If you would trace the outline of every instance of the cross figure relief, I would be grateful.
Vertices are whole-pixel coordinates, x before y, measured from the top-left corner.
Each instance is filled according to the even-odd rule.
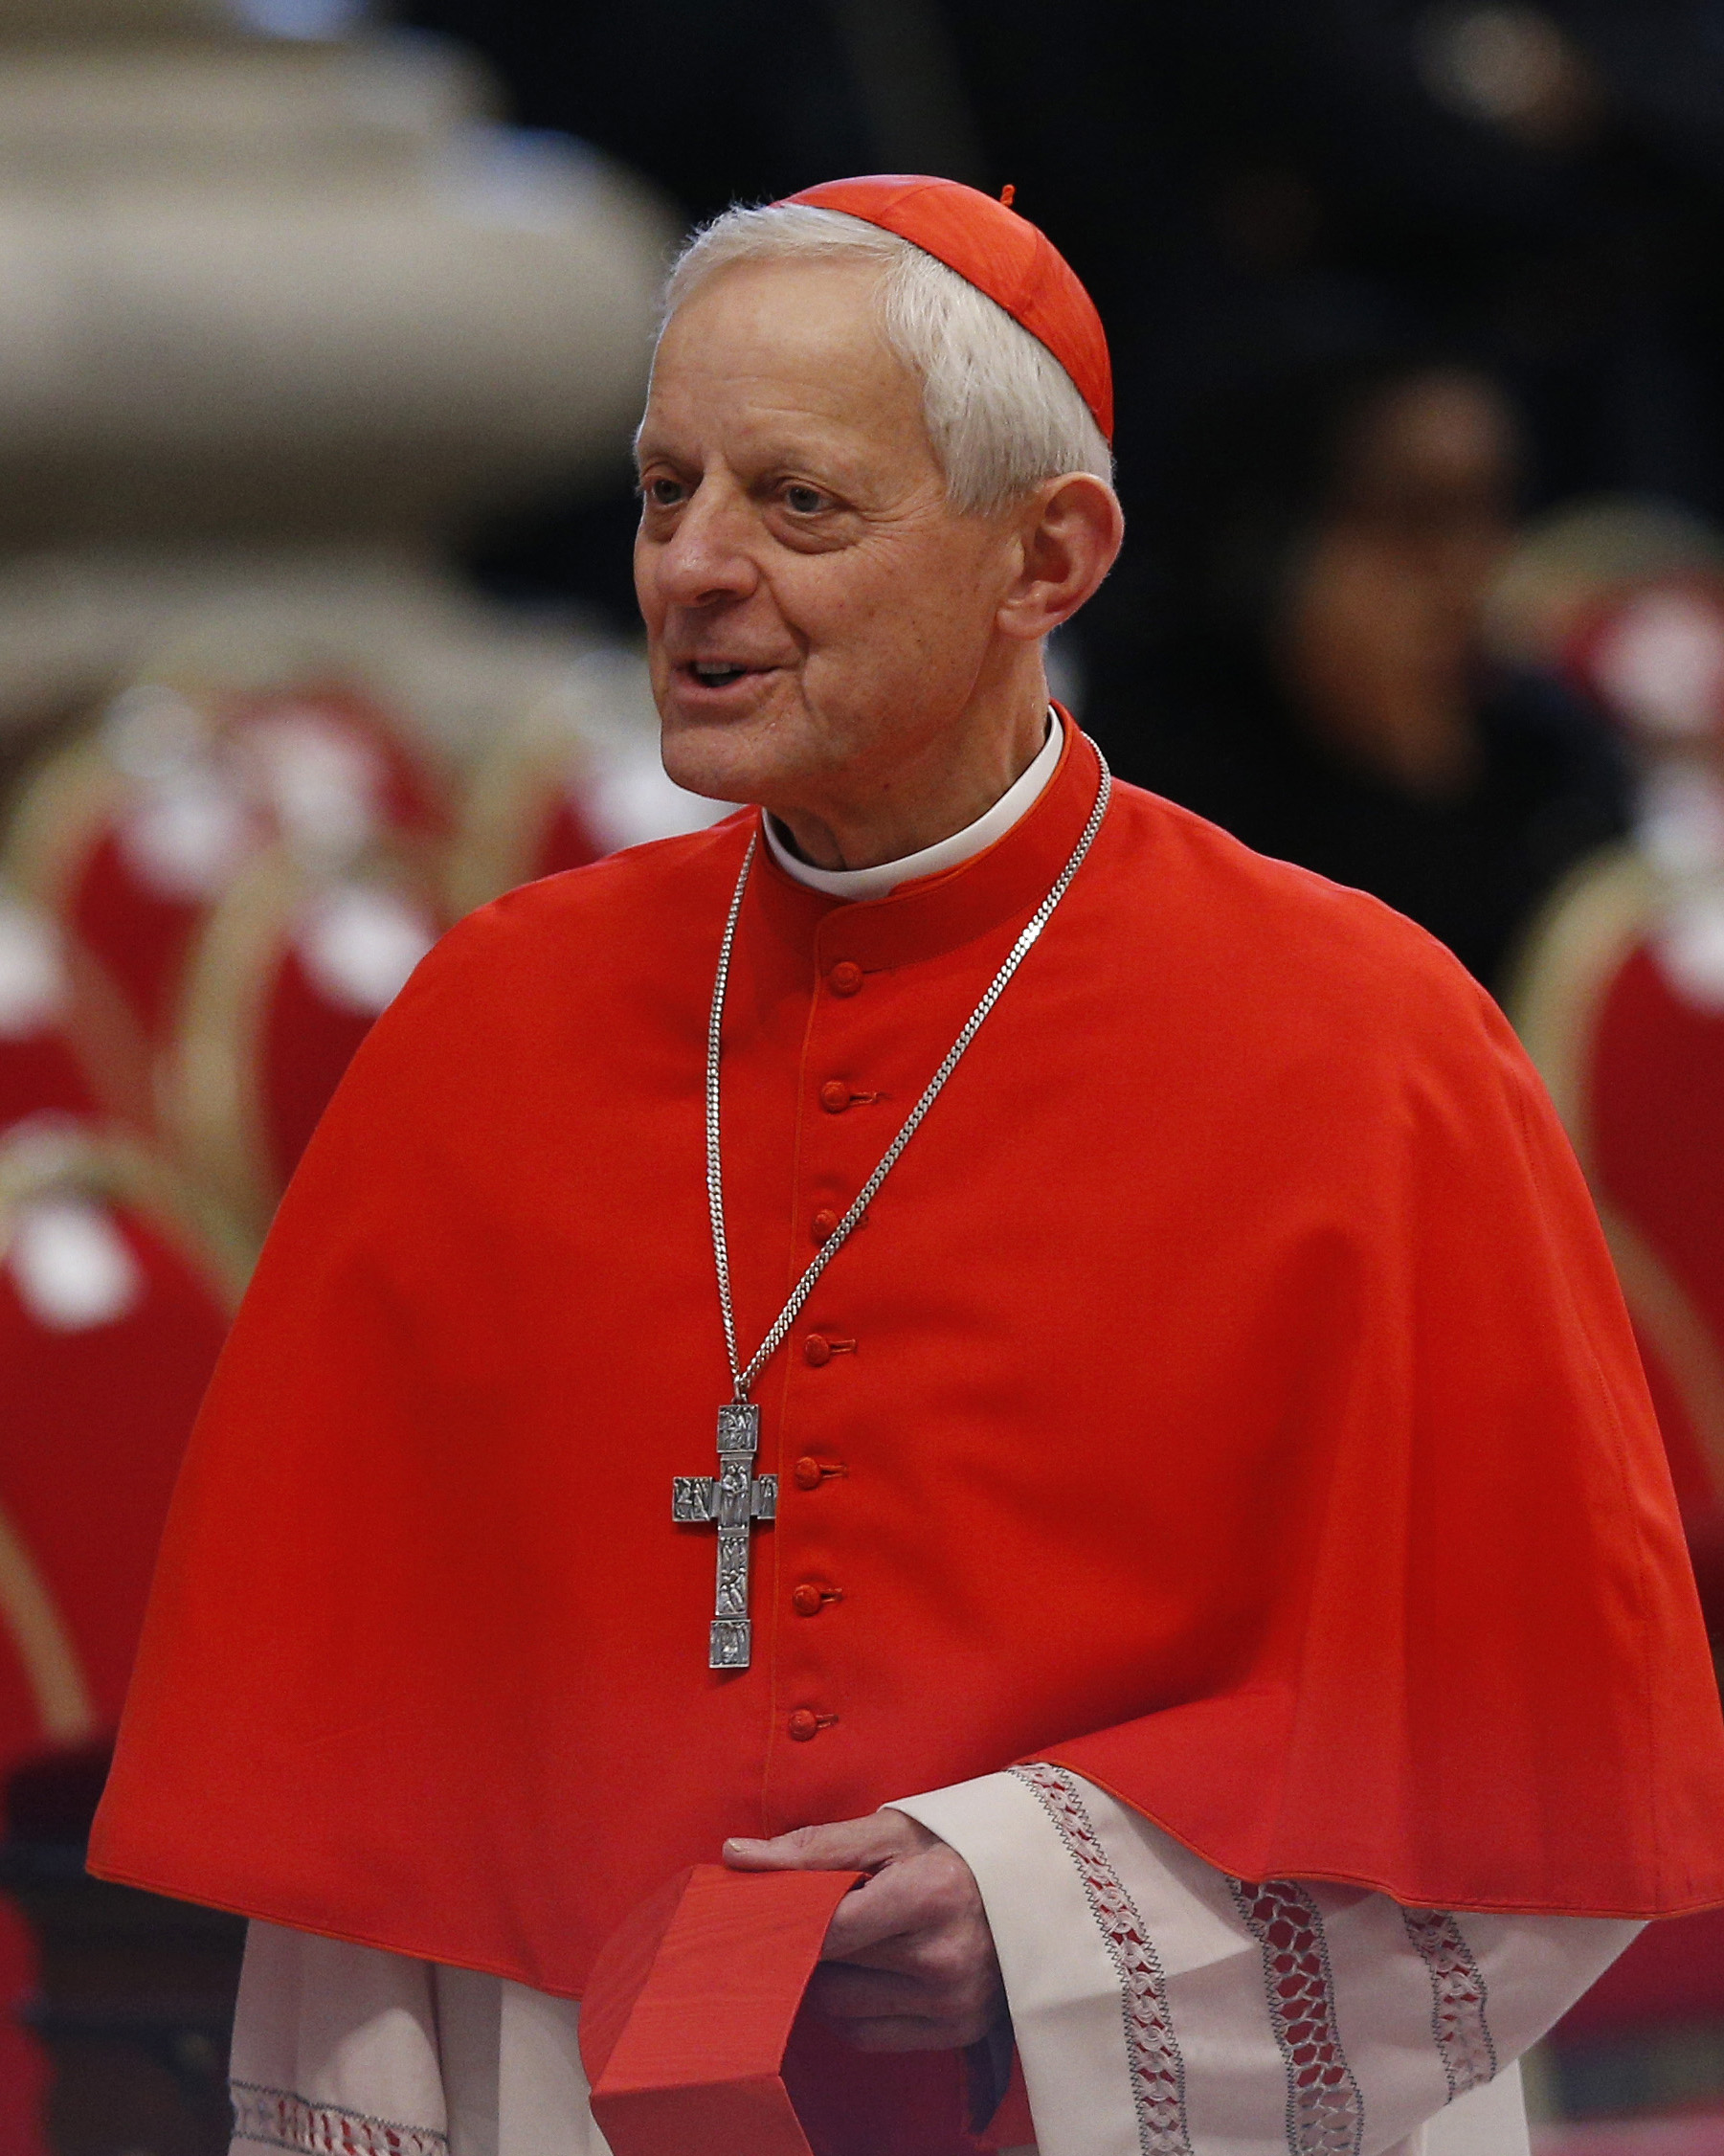
[[[673,1520],[680,1524],[717,1524],[718,1538],[715,1615],[709,1633],[709,1668],[714,1671],[747,1669],[750,1663],[751,1627],[749,1612],[751,1525],[775,1520],[778,1477],[752,1473],[759,1437],[759,1406],[736,1400],[719,1407],[717,1432],[719,1471],[715,1476],[677,1476],[673,1478]]]

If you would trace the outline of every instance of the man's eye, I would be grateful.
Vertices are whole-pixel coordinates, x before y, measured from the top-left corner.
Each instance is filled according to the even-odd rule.
[[[826,505],[826,498],[815,487],[793,483],[785,488],[783,498],[788,507],[797,515],[811,515],[817,513]]]
[[[664,508],[676,506],[684,498],[682,483],[671,478],[656,477],[645,481],[642,491],[650,506]]]

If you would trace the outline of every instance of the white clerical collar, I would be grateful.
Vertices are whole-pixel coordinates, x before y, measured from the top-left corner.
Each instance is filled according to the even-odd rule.
[[[972,824],[941,841],[899,860],[863,868],[833,871],[813,866],[794,854],[770,815],[762,817],[766,839],[774,860],[793,879],[834,897],[854,901],[882,897],[901,884],[943,872],[982,852],[1011,829],[1032,807],[1053,776],[1064,746],[1064,729],[1050,708],[1046,740],[1034,760],[997,801]]]

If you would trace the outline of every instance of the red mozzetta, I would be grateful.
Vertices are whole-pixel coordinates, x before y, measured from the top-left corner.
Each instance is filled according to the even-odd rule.
[[[175,1505],[93,1864],[102,1875],[572,1994],[630,1907],[726,1837],[840,1818],[1034,1755],[1068,1762],[1234,1874],[1356,1880],[1420,1905],[1608,1914],[1683,1911],[1724,1900],[1724,1748],[1713,1684],[1658,1436],[1589,1201],[1546,1100],[1494,1007],[1436,944],[1375,902],[1255,856],[1184,811],[1122,786],[1084,870],[761,1384],[761,1466],[781,1477],[776,1524],[755,1530],[754,1666],[711,1673],[712,1530],[670,1523],[671,1477],[713,1471],[715,1406],[728,1395],[703,1183],[702,1050],[719,932],[754,814],[525,887],[451,932],[363,1046],[289,1193],[201,1420]],[[832,1214],[848,1204],[1071,849],[1096,796],[1097,757],[1071,729],[1056,779],[1006,839],[960,868],[864,905],[834,903],[758,860],[741,918],[727,1015],[724,1143],[740,1329],[751,1353]]]

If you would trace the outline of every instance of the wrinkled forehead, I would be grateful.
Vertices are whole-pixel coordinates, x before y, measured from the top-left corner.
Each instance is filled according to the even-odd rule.
[[[879,266],[871,262],[799,260],[728,264],[689,294],[666,321],[656,353],[647,406],[637,441],[638,455],[719,438],[758,442],[785,436],[855,451],[872,443],[892,454],[912,445],[927,454],[920,385],[884,340],[878,315]]]
[[[658,354],[686,336],[741,335],[750,330],[771,338],[789,337],[817,326],[832,334],[848,333],[860,344],[885,345],[880,326],[880,291],[888,264],[884,258],[848,253],[744,257],[715,264],[681,294],[660,326]]]

